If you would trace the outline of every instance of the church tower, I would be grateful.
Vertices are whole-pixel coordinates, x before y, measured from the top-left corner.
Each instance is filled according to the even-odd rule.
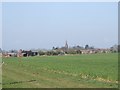
[[[67,41],[66,39],[65,48],[68,49],[68,46]]]

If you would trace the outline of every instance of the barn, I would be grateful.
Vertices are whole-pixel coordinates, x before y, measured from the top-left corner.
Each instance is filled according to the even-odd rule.
[[[23,50],[22,53],[23,58],[24,57],[33,56],[37,56],[38,54],[38,52],[37,51],[33,51],[29,50],[30,51]]]

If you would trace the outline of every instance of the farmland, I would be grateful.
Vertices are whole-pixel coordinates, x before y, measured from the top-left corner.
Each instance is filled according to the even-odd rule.
[[[98,54],[80,55],[75,55],[55,56],[42,56],[28,57],[24,57],[20,58],[16,57],[3,58],[4,63],[2,69],[3,73],[2,74],[3,86],[1,87],[6,88],[117,88],[118,86],[117,81],[118,83],[118,54],[116,53],[106,53],[102,54]]]

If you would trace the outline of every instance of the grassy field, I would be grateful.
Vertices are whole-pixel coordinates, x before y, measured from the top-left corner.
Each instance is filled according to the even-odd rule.
[[[117,82],[118,80],[118,58],[117,54],[113,53],[108,53],[110,54],[101,54],[81,55],[77,55],[71,56],[73,55],[61,56],[44,56],[28,57],[16,58],[18,57],[4,58],[3,59],[4,63],[2,68],[3,72],[3,88],[117,88],[118,86]]]

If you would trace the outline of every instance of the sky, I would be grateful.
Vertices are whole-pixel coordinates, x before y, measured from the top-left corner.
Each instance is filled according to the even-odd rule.
[[[79,45],[84,47],[87,43],[89,46],[93,46],[97,48],[108,48],[112,46],[118,42],[118,3],[116,2],[30,2],[4,2],[2,5],[2,47],[4,50],[17,49],[38,49],[36,48],[45,49],[52,49],[53,46],[57,47],[61,47],[65,45],[65,41],[67,40],[69,46]]]
[[[119,0],[0,0],[3,2],[119,2]]]

